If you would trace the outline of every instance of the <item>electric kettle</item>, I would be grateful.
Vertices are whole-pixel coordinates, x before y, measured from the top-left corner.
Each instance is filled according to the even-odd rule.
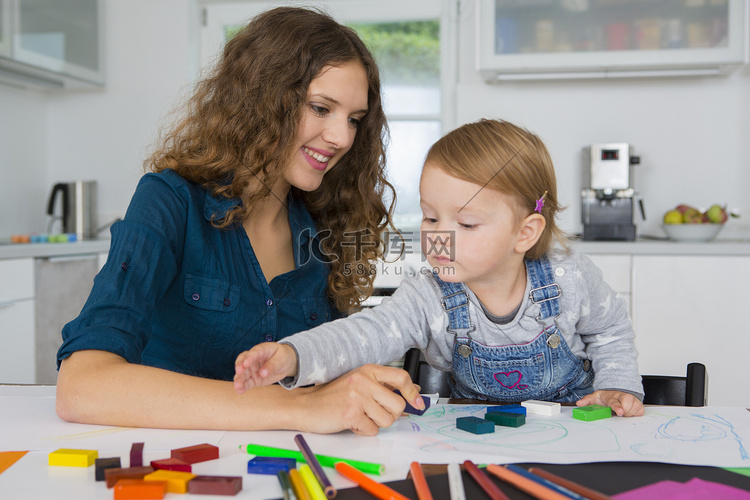
[[[58,183],[53,186],[48,202],[47,213],[57,219],[62,219],[62,233],[75,233],[78,240],[95,238],[97,234],[97,194],[96,181],[86,181],[79,180],[71,182]],[[54,215],[55,204],[59,194],[62,199],[62,215]]]

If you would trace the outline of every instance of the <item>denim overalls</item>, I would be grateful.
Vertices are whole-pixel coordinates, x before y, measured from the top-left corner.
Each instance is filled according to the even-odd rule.
[[[509,402],[517,402],[531,399],[562,402],[575,401],[592,392],[594,375],[588,360],[582,361],[572,353],[557,329],[556,319],[560,314],[560,289],[556,282],[548,259],[544,257],[539,260],[525,260],[526,268],[531,285],[530,300],[535,304],[540,304],[541,310],[536,319],[540,325],[540,334],[528,344],[497,346],[487,346],[474,341],[470,335],[476,328],[471,322],[469,311],[469,298],[463,283],[446,283],[434,275],[442,290],[441,304],[449,317],[448,332],[455,335],[450,382],[453,397]]]

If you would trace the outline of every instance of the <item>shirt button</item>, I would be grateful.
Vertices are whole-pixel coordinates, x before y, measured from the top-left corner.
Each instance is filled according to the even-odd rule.
[[[267,334],[265,335],[265,339],[268,343],[269,342],[273,341],[273,336],[269,334]]]
[[[223,304],[228,307],[229,305],[230,307],[231,303],[230,299],[224,299]]]
[[[121,265],[121,269],[125,271],[126,269],[127,271],[128,266],[129,265],[125,262],[124,261]]]
[[[556,276],[558,276],[559,277],[564,275],[565,273],[565,272],[564,268],[560,267],[557,267],[554,272]]]
[[[200,299],[200,295],[197,293],[193,293],[191,298],[193,299],[191,300],[198,301]]]
[[[318,316],[317,315],[316,313],[312,313],[311,315],[310,313],[310,319],[312,320],[316,320]]]
[[[267,306],[272,306],[273,304],[273,300],[268,298],[266,302]]]

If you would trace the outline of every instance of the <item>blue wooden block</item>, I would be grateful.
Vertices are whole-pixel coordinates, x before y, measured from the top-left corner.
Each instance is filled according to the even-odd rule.
[[[413,407],[410,403],[406,402],[406,406],[403,412],[416,415],[423,415],[429,408],[431,403],[429,397],[425,396],[421,396],[424,402],[425,406],[424,410],[419,410]],[[401,395],[400,391],[397,389],[393,391],[399,395]]]
[[[502,405],[490,407],[487,408],[487,412],[498,412],[515,413],[525,415],[527,415],[527,409],[519,404],[512,404],[510,405]]]
[[[458,417],[456,420],[456,428],[475,434],[493,433],[495,430],[495,423],[478,417],[469,416],[467,417]]]
[[[271,457],[257,456],[248,461],[247,472],[251,474],[258,474],[277,475],[280,470],[283,470],[287,472],[291,469],[296,467],[296,459],[292,458]]]

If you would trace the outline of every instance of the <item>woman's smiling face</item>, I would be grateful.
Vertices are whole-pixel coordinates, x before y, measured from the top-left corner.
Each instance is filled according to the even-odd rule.
[[[359,62],[348,62],[338,66],[326,66],[317,77],[312,80],[308,89],[308,95],[297,134],[297,144],[290,164],[285,170],[283,178],[288,184],[304,191],[313,191],[319,187],[324,175],[348,152],[352,145],[362,118],[366,115],[368,108],[368,83],[365,71]]]

